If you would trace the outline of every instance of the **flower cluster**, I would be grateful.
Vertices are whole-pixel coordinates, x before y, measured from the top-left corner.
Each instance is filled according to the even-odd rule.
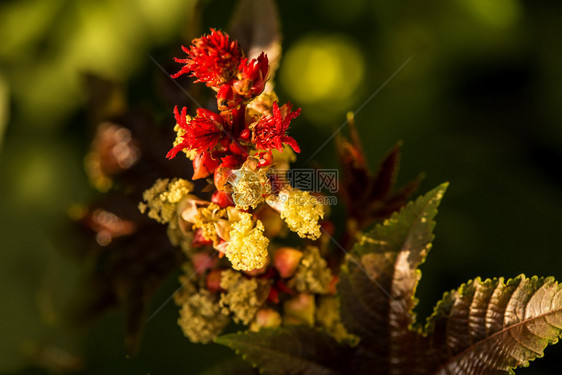
[[[316,317],[316,306],[325,306],[335,292],[336,279],[319,250],[322,225],[326,225],[323,206],[315,195],[292,188],[276,171],[287,170],[301,147],[287,133],[291,123],[300,113],[300,109],[294,110],[290,104],[280,105],[274,92],[266,85],[270,68],[265,52],[253,59],[245,57],[241,47],[225,33],[212,29],[210,34],[194,40],[189,48],[182,47],[188,57],[175,60],[185,65],[172,78],[188,74],[215,90],[218,112],[203,108],[196,109],[195,116],[189,116],[186,108],[174,108],[177,138],[167,156],[172,159],[181,153],[191,160],[193,167],[193,180],[205,178],[212,184],[204,190],[211,196],[205,199],[193,194],[193,184],[184,180],[159,180],[145,192],[140,209],[154,219],[168,225],[168,236],[173,244],[181,247],[187,258],[181,280],[184,287],[175,297],[177,305],[181,306],[179,324],[187,337],[196,342],[209,342],[224,329],[230,318],[235,322],[248,325],[253,329],[291,324],[323,325],[341,339],[350,337],[338,324],[338,316],[321,319]],[[275,240],[291,231],[309,242],[301,249],[276,245]]]
[[[323,218],[323,209],[314,196],[276,183],[268,174],[269,169],[277,167],[273,151],[283,154],[300,151],[297,142],[287,134],[291,121],[299,115],[300,110],[293,111],[290,104],[279,106],[276,96],[271,90],[264,93],[269,69],[267,56],[262,52],[255,60],[245,57],[238,43],[222,32],[211,29],[211,34],[194,40],[190,48],[182,47],[187,54],[187,59],[175,59],[185,65],[173,77],[185,74],[190,74],[216,91],[219,113],[203,108],[197,108],[195,117],[187,116],[187,107],[174,109],[177,137],[167,157],[173,158],[183,151],[192,162],[194,171],[193,180],[212,176],[215,190],[210,203],[188,197],[191,203],[184,203],[182,217],[195,231],[196,245],[209,241],[219,252],[230,260],[234,269],[248,271],[259,269],[266,265],[269,241],[264,235],[264,225],[250,209],[257,209],[260,204],[265,203],[278,211],[290,229],[304,238],[317,239],[320,235],[319,220]]]

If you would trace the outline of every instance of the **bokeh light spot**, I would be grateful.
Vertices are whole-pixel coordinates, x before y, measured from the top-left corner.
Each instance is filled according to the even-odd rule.
[[[360,86],[364,76],[364,60],[362,54],[352,41],[340,36],[305,36],[291,47],[286,53],[280,72],[280,80],[283,87],[298,102],[304,104],[321,104],[327,106],[335,102],[348,104]]]
[[[513,25],[520,16],[521,10],[518,3],[514,0],[469,0],[467,4],[472,11],[476,15],[487,24],[492,27],[503,28],[507,28]]]

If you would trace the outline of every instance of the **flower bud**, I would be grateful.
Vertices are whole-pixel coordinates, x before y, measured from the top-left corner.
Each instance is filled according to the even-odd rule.
[[[223,84],[220,88],[217,94],[217,106],[220,111],[227,111],[238,106],[242,101],[243,98],[236,92],[233,91],[232,85],[228,84]]]
[[[273,265],[277,270],[282,278],[288,278],[292,276],[295,272],[302,258],[303,254],[302,252],[296,249],[288,247],[281,247],[275,251],[273,259]]]
[[[214,176],[214,183],[216,188],[220,191],[224,191],[227,184],[232,174],[232,169],[228,167],[224,166],[224,162],[223,164],[219,165],[215,171]]]
[[[243,129],[240,134],[240,139],[242,139],[246,141],[250,139],[251,134],[249,129]]]
[[[302,293],[286,301],[283,306],[284,307],[283,324],[286,325],[298,325],[305,324],[310,326],[314,325],[315,305],[314,295]]]
[[[234,204],[232,199],[229,193],[227,193],[224,191],[219,190],[214,193],[213,194],[211,200],[212,202],[218,204],[220,208],[225,208],[229,206],[233,206]]]
[[[213,268],[217,262],[216,257],[212,256],[205,252],[199,252],[193,254],[191,259],[196,273],[199,275],[203,274],[207,270]]]
[[[256,332],[263,328],[271,328],[280,327],[282,320],[281,315],[276,311],[270,308],[264,308],[259,310],[258,310],[254,319],[250,326],[250,331]]]
[[[212,240],[210,240],[204,237],[201,229],[197,229],[194,231],[194,235],[192,240],[191,245],[193,248],[197,248],[211,245],[213,244]]]
[[[220,286],[221,274],[222,270],[214,269],[216,270],[212,270],[207,274],[206,281],[206,289],[212,292],[215,292],[220,290]]]

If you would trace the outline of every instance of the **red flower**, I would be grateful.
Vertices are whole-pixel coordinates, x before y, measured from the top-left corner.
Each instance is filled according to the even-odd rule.
[[[269,67],[267,55],[262,52],[258,58],[250,60],[246,58],[242,59],[239,68],[240,73],[239,80],[234,83],[233,86],[234,91],[245,98],[250,98],[259,95],[264,90],[267,79],[267,75],[269,71]]]
[[[182,142],[170,150],[167,155],[168,160],[174,158],[182,149],[195,150],[199,153],[206,152],[211,153],[223,136],[224,132],[225,121],[222,116],[209,110],[201,108],[197,109],[197,116],[187,123],[186,116],[187,109],[184,106],[180,115],[177,105],[174,109],[175,118],[177,123],[186,133],[183,137]]]
[[[216,96],[217,98],[217,106],[220,111],[227,111],[240,105],[243,99],[243,97],[233,91],[232,83],[224,83],[219,89]]]
[[[182,50],[188,55],[185,59],[174,58],[176,62],[185,64],[180,71],[173,75],[172,78],[176,78],[184,74],[191,72],[191,76],[196,77],[196,82],[204,82],[210,87],[217,87],[233,78],[237,74],[239,65],[242,58],[242,53],[239,47],[238,42],[230,40],[228,34],[211,29],[211,34],[203,36],[192,41],[192,45],[188,48],[182,46]]]
[[[282,152],[283,144],[289,145],[295,152],[299,153],[300,149],[295,140],[291,137],[286,135],[291,120],[297,117],[300,113],[300,109],[291,112],[291,105],[285,105],[279,108],[277,102],[273,102],[273,115],[267,115],[260,118],[254,127],[253,132],[252,141],[258,149],[267,150],[276,149]]]
[[[168,152],[166,156],[168,159],[172,159],[176,157],[177,153],[187,148],[188,150],[190,147],[189,140],[187,135],[183,136],[182,142],[175,146]],[[183,107],[181,114],[178,112],[178,108],[176,105],[174,109],[174,114],[176,122],[181,128],[187,131],[189,128],[186,118],[187,116],[187,108]]]
[[[226,124],[222,116],[207,109],[199,108],[197,111],[197,115],[190,123],[192,131],[187,134],[190,136],[191,148],[200,151],[205,151],[209,150],[212,151],[213,149],[225,134],[224,127]]]

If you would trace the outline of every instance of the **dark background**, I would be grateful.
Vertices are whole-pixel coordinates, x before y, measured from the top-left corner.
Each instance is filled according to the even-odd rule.
[[[345,120],[345,112],[358,110],[355,118],[372,167],[397,140],[404,140],[400,183],[426,172],[420,194],[447,180],[451,183],[438,215],[434,246],[423,268],[418,313],[424,319],[443,293],[475,277],[516,276],[520,274],[562,277],[562,257],[559,236],[562,219],[561,173],[562,117],[562,3],[558,1],[479,0],[378,1],[359,0],[279,1],[285,56],[277,77],[279,97],[303,109],[291,132],[303,149],[296,166],[301,166]],[[137,82],[128,93],[133,107],[153,111],[159,124],[170,123],[172,110],[163,112],[151,84],[163,74],[147,56],[148,52],[166,67],[185,41],[193,2],[178,0],[105,1],[29,0],[0,3],[0,235],[0,333],[0,374],[42,374],[52,369],[80,361],[85,374],[145,374],[196,373],[232,355],[226,348],[188,344],[176,324],[177,308],[170,302],[146,327],[139,356],[128,358],[123,349],[124,316],[118,310],[106,314],[94,323],[80,328],[67,324],[64,312],[84,290],[80,286],[87,268],[68,255],[73,242],[57,235],[66,222],[69,205],[89,201],[94,195],[82,167],[92,133],[84,107],[86,96],[80,71],[124,82]],[[232,1],[203,1],[203,31],[209,27],[226,28],[233,6]],[[518,370],[517,374],[559,374],[562,347],[547,348],[546,358],[535,361],[529,369]],[[327,144],[313,159],[325,168],[336,167],[333,143]],[[159,289],[153,303],[153,311],[178,287],[173,274]],[[411,60],[371,101],[365,102],[411,56]]]

